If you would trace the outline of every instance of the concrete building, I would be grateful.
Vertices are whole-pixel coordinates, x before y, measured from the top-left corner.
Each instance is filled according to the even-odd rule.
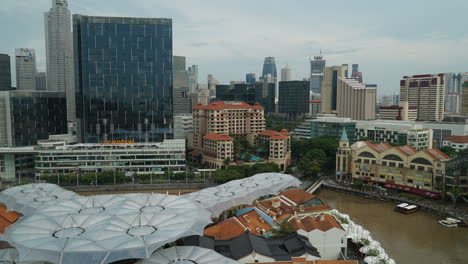
[[[314,60],[310,59],[310,90],[312,93],[321,94],[322,92],[322,88],[324,75],[324,71],[326,62],[323,58],[322,56],[316,56],[315,55]]]
[[[210,99],[210,93],[209,89],[204,88],[200,88],[195,91],[196,92],[190,93],[191,109],[195,106],[200,104],[202,105],[206,105],[209,103]]]
[[[177,114],[179,115],[174,115],[174,139],[187,139],[189,132],[193,130],[193,119],[192,114]]]
[[[270,113],[275,111],[275,84],[264,81],[262,82],[257,82],[253,84],[239,83],[233,83],[232,81],[230,85],[216,85],[216,99],[222,101],[242,101],[252,105],[256,103],[260,103],[265,109],[265,112]]]
[[[246,76],[246,84],[252,84],[256,83],[257,79],[256,81],[256,74],[254,73],[247,73]]]
[[[312,99],[314,100],[309,100],[309,116],[313,118],[320,114],[321,112],[321,104],[322,106],[321,100],[317,99]]]
[[[73,38],[71,20],[71,14],[68,8],[68,0],[52,0],[52,8],[44,14],[45,32],[46,61],[47,75],[47,90],[54,92],[65,92],[67,101],[67,122],[76,123],[75,85],[74,76]]]
[[[412,147],[416,150],[418,151],[426,149],[432,149],[433,147],[433,132],[431,129],[427,129],[417,128],[414,124],[407,132],[407,145],[411,146]]]
[[[165,169],[175,173],[185,171],[186,162],[185,153],[185,140],[176,139],[155,143],[136,143],[132,140],[126,141],[109,141],[97,144],[79,144],[69,145],[65,142],[61,141],[41,141],[36,148],[36,161],[35,165],[36,177],[49,174],[75,174],[91,172],[114,171],[120,171],[130,174],[163,174]]]
[[[393,96],[383,95],[385,96],[381,96],[379,102],[379,106],[389,106],[393,105]]]
[[[410,107],[408,106],[408,102],[401,102],[401,106],[396,105],[388,106],[383,106],[379,107],[379,119],[384,120],[396,120],[411,121],[415,121],[417,118],[417,107]]]
[[[457,150],[463,150],[468,148],[468,136],[451,136],[444,139],[442,145],[445,146],[449,146]]]
[[[172,90],[173,96],[172,95],[173,107],[173,115],[186,114],[191,114],[189,93],[190,91],[190,71],[187,71],[186,66],[186,58],[182,56],[173,56],[173,86]]]
[[[0,54],[0,91],[6,91],[11,90],[11,73],[10,56],[7,54]]]
[[[351,145],[351,154],[347,155],[347,159],[350,163],[349,169],[340,165],[342,155],[337,155],[337,161],[338,171],[342,171],[344,175],[351,175],[352,178],[341,178],[341,180],[360,180],[389,188],[393,188],[398,189],[402,188],[406,191],[432,197],[441,197],[437,190],[441,187],[445,172],[445,162],[450,159],[442,152],[436,149],[427,149],[418,151],[409,146],[392,147],[387,143],[372,144],[368,141],[360,141]],[[340,147],[337,153],[349,147]]]
[[[47,80],[46,73],[44,72],[37,72],[35,77],[36,81],[36,89],[34,90],[41,91],[46,91],[47,89]]]
[[[392,105],[399,105],[400,103],[400,97],[399,93],[395,93],[393,96],[393,101]]]
[[[214,77],[212,74],[208,74],[207,83],[208,88],[210,91],[210,97],[216,97],[216,85],[220,84],[218,83],[220,82],[216,79]]]
[[[445,78],[444,74],[426,74],[424,75],[405,76],[400,82],[400,104],[403,102],[408,102],[408,107],[416,107],[418,112],[417,120],[422,121],[442,121],[444,118],[444,107],[445,85]]]
[[[462,85],[462,94],[461,107],[460,111],[462,115],[467,116],[468,116],[468,81],[465,81]]]
[[[338,117],[346,117],[355,120],[374,120],[376,115],[375,113],[376,105],[376,95],[377,91],[375,87],[368,87],[354,79],[338,78],[336,102],[336,110]]]
[[[312,119],[307,119],[295,128],[292,132],[292,137],[299,140],[310,139],[311,137],[311,123]]]
[[[324,79],[323,79],[321,96],[322,100],[322,113],[328,114],[332,113],[336,113],[337,109],[338,85],[338,78],[344,78],[347,68],[343,66],[333,66],[331,67],[325,67],[324,70]]]
[[[445,111],[449,113],[461,113],[461,103],[463,94],[462,91],[462,86],[465,81],[468,81],[468,72],[463,72],[461,73],[445,73],[446,86],[445,93]]]
[[[323,213],[316,216],[306,216],[302,217],[294,216],[288,220],[297,231],[298,234],[307,237],[310,243],[315,246],[320,254],[322,260],[339,260],[342,256],[342,252],[346,252],[347,248],[347,233],[344,229],[332,215]]]
[[[16,73],[16,90],[36,90],[36,58],[34,49],[20,48],[15,49]]]
[[[309,88],[310,84],[309,81],[280,81],[279,84],[279,100],[278,104],[279,108],[279,113],[284,113],[290,116],[301,116],[308,115],[310,111],[309,106],[310,96],[310,92]]]
[[[190,93],[193,92],[198,89],[198,67],[197,65],[193,65],[188,67],[187,71],[189,78],[189,91]]]
[[[282,82],[287,81],[291,81],[292,79],[292,75],[291,68],[288,64],[283,68],[281,70],[281,80]]]
[[[165,18],[100,17],[95,16],[73,15],[75,49],[76,79],[78,111],[78,134],[81,142],[94,143],[110,140],[126,140],[133,139],[137,142],[159,142],[166,138],[172,138],[173,119],[172,90],[173,70],[172,28],[172,20]],[[179,110],[190,112],[187,90],[187,85],[184,80],[177,84],[179,88],[184,87],[185,91],[179,93],[181,99],[186,102],[186,106],[179,105],[186,110]]]
[[[67,133],[66,109],[66,102],[65,93],[42,91],[33,91],[22,90],[18,91],[4,91],[0,92],[0,147],[15,147],[35,145],[38,140],[47,139],[53,134],[63,134]]]

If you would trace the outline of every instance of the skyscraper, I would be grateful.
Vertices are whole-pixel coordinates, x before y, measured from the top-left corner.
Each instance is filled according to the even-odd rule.
[[[254,73],[247,73],[246,76],[246,83],[248,84],[252,84],[256,82],[256,74]]]
[[[468,72],[461,73],[446,73],[445,76],[446,83],[445,96],[445,111],[452,113],[460,113],[461,109],[462,93],[462,86],[465,81],[468,81]]]
[[[338,77],[338,85],[337,96],[336,111],[338,117],[343,117],[350,118],[353,120],[375,120],[376,100],[376,91],[377,85],[366,85],[361,83],[355,79],[349,79],[342,77]]]
[[[171,137],[172,107],[172,58],[172,20],[164,18],[95,17],[91,16],[73,15],[77,99],[77,110],[79,138],[87,142],[96,142],[108,140],[133,139],[140,142],[147,142],[162,141],[166,136]]]
[[[189,78],[189,92],[195,92],[196,89],[198,89],[198,67],[197,65],[193,65],[187,68],[189,69],[187,70]]]
[[[216,85],[219,84],[218,80],[214,78],[213,74],[208,74],[207,80],[208,84],[207,85],[210,92],[210,97],[212,96],[216,96]]]
[[[292,79],[291,67],[287,64],[284,68],[281,69],[281,81],[291,81]]]
[[[45,13],[44,19],[45,25],[45,37],[47,76],[47,91],[65,92],[67,101],[67,118],[68,122],[76,123],[76,117],[75,92],[73,53],[73,37],[71,29],[71,14],[68,8],[68,0],[52,0],[52,7],[49,11]]]
[[[352,64],[352,74],[359,72],[359,64]]]
[[[309,81],[283,81],[279,83],[279,104],[278,102],[279,109],[279,113],[284,113],[293,116],[300,116],[309,114],[309,105],[310,101],[309,98],[310,94],[309,85]]]
[[[272,82],[276,83],[277,77],[277,72],[276,68],[275,59],[274,57],[266,57],[264,61],[262,77],[264,77],[268,75],[268,74],[271,75],[272,79]]]
[[[345,78],[348,78],[349,77],[348,73],[349,65],[347,64],[342,64],[342,66],[346,67],[345,74]]]
[[[34,49],[20,48],[15,49],[16,69],[16,82],[17,90],[36,90],[36,60],[35,53]]]
[[[400,100],[400,96],[399,93],[395,93],[393,96],[393,105],[399,105]]]
[[[10,56],[6,54],[0,54],[0,91],[6,91],[11,89],[11,73]]]
[[[316,56],[315,55],[314,60],[310,60],[311,69],[310,84],[310,91],[313,93],[317,94],[321,94],[322,92],[323,79],[324,75],[324,70],[326,61],[325,60],[324,61],[322,56]]]
[[[47,89],[47,82],[46,73],[44,72],[37,72],[36,75],[36,90],[41,91],[46,91]]]
[[[191,114],[189,94],[190,80],[190,67],[188,72],[186,69],[186,58],[181,56],[173,56],[173,115],[182,114]]]
[[[336,112],[337,108],[338,83],[338,78],[344,78],[346,67],[344,66],[334,66],[330,67],[325,67],[323,80],[321,97],[322,103],[322,109],[321,109],[323,113],[331,113]]]
[[[444,104],[445,82],[445,74],[426,74],[424,75],[405,76],[400,82],[400,105],[405,102],[407,102],[409,107],[417,107],[417,120],[424,121],[442,121],[444,118]]]

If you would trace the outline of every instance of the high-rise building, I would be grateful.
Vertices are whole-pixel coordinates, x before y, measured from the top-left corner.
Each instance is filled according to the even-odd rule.
[[[220,84],[219,83],[218,80],[214,78],[213,74],[208,74],[208,80],[207,84],[208,88],[210,91],[210,97],[215,97],[216,95],[216,85]]]
[[[95,142],[111,140],[132,139],[138,142],[157,142],[172,136],[172,69],[172,20],[164,18],[97,17],[78,15],[73,15],[77,93],[78,98],[77,103],[78,130],[80,139],[86,142]]]
[[[192,114],[175,114],[174,117],[174,139],[187,139],[187,136],[189,132],[193,130],[193,119]]]
[[[6,54],[0,54],[0,91],[7,91],[11,89],[11,73],[10,56]]]
[[[389,106],[393,105],[393,98],[392,96],[384,95],[385,96],[381,96],[379,102],[380,104],[378,105],[383,106]]]
[[[209,89],[205,88],[199,88],[194,92],[190,94],[191,105],[191,109],[195,106],[200,104],[202,105],[206,105],[209,103],[210,93]]]
[[[322,108],[322,113],[335,113],[337,109],[337,96],[338,82],[338,78],[344,78],[346,67],[342,66],[333,66],[329,67],[325,67],[324,71],[324,75],[323,79],[321,92]]]
[[[276,68],[275,59],[274,57],[266,57],[264,61],[263,69],[262,73],[262,77],[265,77],[270,74],[272,79],[271,82],[276,83],[277,79],[277,72]]]
[[[346,67],[345,74],[345,78],[348,78],[349,77],[348,73],[349,65],[347,64],[342,64],[343,67]]]
[[[399,93],[395,93],[393,96],[393,105],[399,105],[400,101],[400,98]]]
[[[313,93],[320,94],[322,93],[322,89],[324,74],[325,65],[326,61],[325,60],[324,61],[322,56],[316,56],[315,55],[314,60],[310,60],[311,69],[310,84],[310,91]]]
[[[460,109],[461,114],[467,116],[468,114],[468,81],[465,81],[462,85],[462,96],[461,111]]]
[[[36,75],[35,80],[36,78],[36,90],[41,91],[46,91],[47,89],[47,80],[46,73],[44,72],[37,72]]]
[[[252,84],[256,82],[256,74],[254,73],[247,73],[246,76],[246,83],[248,84]]]
[[[60,92],[34,91],[21,90],[19,91],[0,91],[0,146],[5,147],[15,147],[37,145],[37,140],[48,139],[50,135],[67,133],[66,108],[66,104],[65,93]]]
[[[427,74],[423,75],[405,76],[400,82],[400,106],[402,102],[408,102],[408,107],[416,107],[418,112],[417,120],[424,121],[442,121],[444,118],[444,105],[445,81],[444,74]]]
[[[446,86],[445,93],[445,111],[451,113],[460,113],[461,111],[460,109],[462,101],[462,86],[465,81],[468,81],[468,71],[463,73],[445,73]]]
[[[279,113],[284,113],[293,116],[297,116],[308,115],[310,110],[309,107],[310,100],[309,99],[310,94],[309,85],[309,81],[291,81],[285,82],[281,81],[283,82],[279,82],[279,101],[278,105],[279,109]]]
[[[376,85],[366,85],[358,82],[357,80],[338,77],[337,100],[336,109],[338,117],[343,117],[350,118],[354,120],[374,120],[376,116],[375,114],[376,104]]]
[[[186,69],[186,58],[181,56],[173,56],[173,115],[184,114],[188,114],[191,112],[190,105],[189,92],[190,88],[190,73]]]
[[[36,90],[36,58],[34,49],[20,48],[15,49],[16,73],[16,86],[17,90]]]
[[[265,107],[265,112],[275,112],[275,86],[273,83],[263,82],[257,82],[253,84],[240,83],[229,85],[216,85],[216,99],[223,101],[241,101],[253,105],[256,103],[260,103],[261,105]]]
[[[74,77],[73,40],[71,21],[71,14],[68,8],[68,0],[52,0],[52,7],[49,11],[45,13],[44,19],[45,25],[45,37],[47,76],[47,90],[57,92],[65,92],[67,100],[67,118],[68,122],[76,123],[75,86]],[[95,68],[99,68],[98,65],[94,65]],[[88,54],[92,56],[95,54]],[[89,80],[91,83],[93,80]]]
[[[292,79],[291,67],[288,65],[285,66],[285,67],[281,69],[281,80],[282,82],[287,81],[291,81]]]
[[[352,74],[359,72],[359,64],[352,64]]]
[[[189,67],[188,67],[187,71],[189,76],[189,92],[194,92],[197,88],[198,90],[198,67],[197,65],[193,65]]]

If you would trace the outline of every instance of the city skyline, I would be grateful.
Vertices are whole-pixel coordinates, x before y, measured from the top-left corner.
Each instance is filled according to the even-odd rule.
[[[380,3],[365,1],[341,8],[336,8],[335,4],[299,2],[285,7],[278,1],[268,2],[268,12],[258,13],[259,8],[265,8],[265,2],[259,0],[248,9],[243,8],[241,3],[231,3],[218,7],[211,1],[196,3],[188,1],[159,1],[137,0],[130,5],[125,1],[108,1],[73,0],[68,3],[72,14],[112,16],[165,17],[174,19],[174,55],[186,55],[188,65],[199,65],[199,83],[205,83],[208,72],[223,83],[227,83],[231,80],[243,80],[247,72],[261,73],[264,57],[275,56],[277,67],[281,68],[288,64],[293,68],[293,80],[300,80],[309,74],[309,57],[320,54],[321,49],[328,66],[359,63],[365,82],[379,84],[379,94],[391,94],[399,90],[399,81],[403,75],[468,71],[467,34],[463,30],[463,10],[468,7],[468,3],[456,0],[444,6],[425,4],[425,13],[419,13],[416,20],[413,12],[423,1]],[[0,44],[0,53],[14,54],[14,49],[20,47],[36,49],[38,71],[45,71],[45,54],[43,20],[43,13],[50,9],[51,0],[19,1],[7,0],[0,8],[0,22],[11,26],[0,29],[1,35],[9,36],[10,42]],[[318,27],[314,27],[312,21],[325,21]],[[315,18],[310,20],[311,11]],[[285,23],[280,16],[289,20]],[[408,25],[403,22],[412,19]],[[405,9],[400,8],[404,2]]]

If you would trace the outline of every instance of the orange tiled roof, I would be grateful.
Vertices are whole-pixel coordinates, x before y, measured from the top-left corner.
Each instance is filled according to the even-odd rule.
[[[307,232],[310,232],[317,229],[325,232],[331,229],[335,228],[339,229],[344,230],[334,217],[328,214],[323,214],[323,213],[315,217],[307,216],[301,219],[296,217],[290,219],[292,224],[295,228],[297,230],[301,229]]]
[[[276,134],[280,134],[286,136],[288,136],[292,134],[285,129],[282,129],[282,130],[278,132],[279,131],[271,130],[265,130],[259,133],[259,135],[268,136],[272,136]]]
[[[450,158],[444,153],[438,149],[424,149],[426,150],[422,150],[433,158],[437,160],[445,160]]]
[[[254,210],[248,212],[238,216],[230,218],[226,220],[208,228],[204,230],[204,234],[218,240],[230,239],[241,235],[248,231],[253,234],[262,236],[262,231],[265,232],[272,230],[272,228],[268,222],[259,214]]]
[[[303,203],[312,199],[316,197],[315,195],[308,192],[304,190],[300,189],[294,189],[279,194],[281,197],[281,195],[284,196],[290,200],[297,204],[303,204]]]
[[[271,136],[270,137],[271,140],[283,140],[288,138],[288,137],[277,132],[278,133],[274,134]]]
[[[404,146],[399,146],[394,148],[396,149],[405,155],[408,156],[412,155],[418,152],[417,150],[416,150],[412,147],[408,145]]]
[[[7,211],[6,207],[2,205],[0,205],[0,234],[3,234],[6,228],[18,220],[22,215],[14,211]]]
[[[464,144],[468,143],[468,136],[452,136],[442,139],[448,141],[455,143],[466,143]]]
[[[235,140],[231,137],[226,135],[223,135],[215,133],[208,133],[207,135],[203,137],[204,139],[213,140],[225,140],[232,141]]]
[[[193,109],[198,110],[214,110],[235,109],[249,109],[262,110],[265,108],[264,107],[258,104],[251,105],[241,101],[235,102],[216,101],[206,105],[197,105],[193,107]]]
[[[373,144],[371,142],[367,141],[364,142],[370,147],[376,151],[380,153],[392,148],[392,146],[391,145],[387,143],[383,143]]]

